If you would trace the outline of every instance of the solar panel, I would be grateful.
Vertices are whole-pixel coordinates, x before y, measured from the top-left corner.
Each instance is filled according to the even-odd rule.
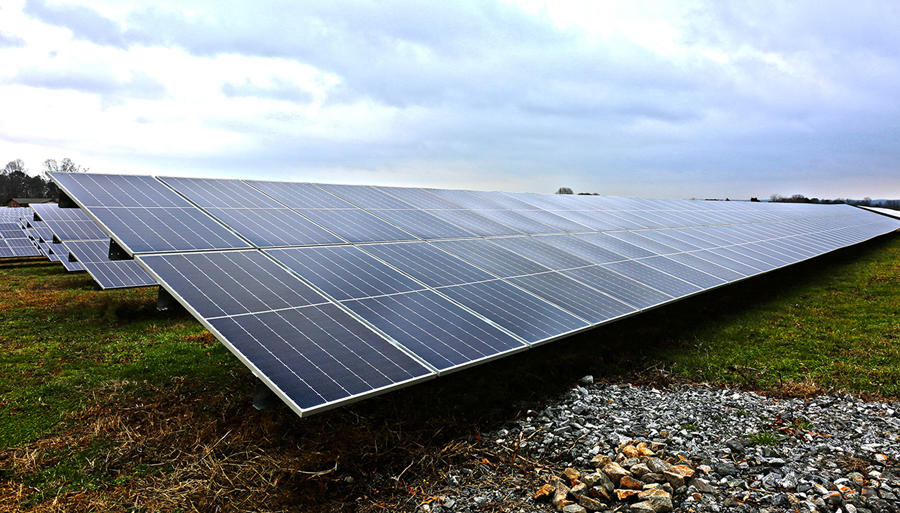
[[[567,276],[577,280],[637,308],[644,309],[652,307],[673,299],[672,296],[614,271],[601,266],[590,266],[561,272]]]
[[[169,252],[189,250],[246,248],[251,246],[236,235],[204,213],[156,179],[146,176],[111,175],[80,173],[52,173],[51,177],[62,191],[90,213],[128,254],[147,252]]]
[[[550,269],[558,270],[592,265],[592,262],[548,244],[543,243],[540,238],[530,237],[491,238],[491,242],[545,266]]]
[[[743,278],[798,261],[897,229],[899,221],[850,207],[794,206],[478,192],[472,191],[248,181],[164,178],[165,183],[150,179],[147,193],[127,192],[146,183],[139,179],[104,178],[128,201],[107,205],[109,194],[62,188],[96,218],[115,218],[103,209],[133,214],[132,218],[102,226],[118,240],[136,240],[138,262],[298,413],[306,414],[431,376],[482,362]],[[191,252],[175,251],[164,237],[145,236],[150,213],[186,209],[179,216],[196,232],[180,231]],[[232,248],[206,235],[222,232],[255,244]]]
[[[238,180],[163,177],[159,178],[258,248],[290,246],[337,244],[345,241],[271,198],[250,185]]]
[[[395,268],[430,287],[437,287],[491,280],[496,278],[487,272],[472,265],[428,243],[420,242],[416,243],[373,244],[360,246],[361,250],[387,263]]]
[[[333,298],[339,300],[383,295],[420,290],[425,288],[408,277],[396,271],[354,246],[317,247],[270,250],[268,254],[307,280]]]
[[[525,349],[527,345],[432,291],[427,290],[345,301],[342,303],[392,338],[440,371],[462,368],[509,353]]]
[[[548,271],[550,269],[536,262],[505,249],[489,240],[481,239],[471,240],[437,241],[431,244],[499,277],[505,277],[532,274]]]
[[[519,231],[472,211],[466,210],[430,210],[430,214],[476,235],[481,236],[492,236],[515,235],[522,234]]]
[[[357,209],[298,209],[297,211],[331,232],[352,243],[401,241],[418,239],[413,235],[408,233],[365,211]]]
[[[475,237],[475,234],[432,215],[424,210],[370,210],[371,213],[391,224],[421,239],[435,239],[452,238]]]
[[[607,268],[633,279],[667,294],[675,298],[682,297],[700,291],[700,287],[656,269],[643,264],[638,261],[627,261],[619,262],[603,265]]]
[[[108,256],[109,252],[109,244],[108,240],[64,241],[63,244],[68,251],[92,277],[101,289],[108,289],[153,286],[157,285],[156,280],[152,277],[134,260],[110,260]]]
[[[571,312],[592,324],[598,324],[637,311],[636,307],[628,305],[610,296],[556,272],[545,273],[508,279],[510,282]]]
[[[531,344],[537,344],[587,327],[588,323],[555,305],[503,280],[492,280],[480,282],[450,286],[438,290],[455,301],[485,317]]]
[[[374,393],[387,387],[404,385],[434,374],[406,352],[377,334],[336,305],[326,299],[258,251],[224,251],[217,252],[139,256],[138,260],[148,267],[162,285],[200,320],[266,384],[300,415],[324,409],[340,402]]]

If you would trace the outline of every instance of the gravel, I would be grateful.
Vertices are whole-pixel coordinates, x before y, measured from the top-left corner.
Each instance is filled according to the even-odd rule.
[[[629,385],[595,384],[587,376],[559,400],[539,411],[530,411],[496,431],[483,435],[500,450],[519,445],[518,454],[562,468],[578,469],[582,475],[595,472],[595,463],[607,455],[639,477],[647,474],[647,465],[680,463],[697,473],[671,492],[674,511],[694,512],[811,511],[859,513],[900,512],[900,402],[868,402],[846,395],[828,395],[805,399],[773,399],[749,392],[695,385],[676,385],[663,390]],[[491,511],[555,511],[554,504],[533,499],[536,490],[525,486],[499,489],[492,485],[479,488],[477,481],[464,487],[458,497],[446,497],[425,509],[448,512]],[[659,457],[651,461],[623,456],[641,441]],[[643,511],[648,505],[627,500],[607,505],[609,511]],[[571,483],[562,473],[551,481]],[[568,495],[576,505],[579,497]]]

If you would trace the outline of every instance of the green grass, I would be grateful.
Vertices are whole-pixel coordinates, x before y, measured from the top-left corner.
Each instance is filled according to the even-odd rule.
[[[31,441],[48,432],[64,428],[69,417],[109,387],[125,388],[138,393],[169,383],[177,376],[191,376],[193,382],[204,384],[232,378],[233,372],[244,372],[243,368],[222,345],[212,341],[201,326],[187,315],[166,316],[155,312],[155,288],[106,291],[97,291],[86,274],[66,274],[58,264],[41,265],[29,264],[19,267],[8,265],[0,267],[0,397],[0,447],[17,446]]]
[[[900,397],[900,243],[900,237],[895,236],[790,268],[746,283],[723,289],[718,300],[742,306],[735,308],[716,306],[700,300],[693,310],[677,310],[685,318],[676,337],[654,347],[649,357],[660,361],[676,375],[694,380],[769,390],[841,390],[855,393]],[[735,294],[745,294],[748,300],[743,300]]]
[[[776,433],[765,431],[753,433],[747,436],[748,441],[753,445],[758,446],[772,446],[777,445],[782,441],[782,437]]]

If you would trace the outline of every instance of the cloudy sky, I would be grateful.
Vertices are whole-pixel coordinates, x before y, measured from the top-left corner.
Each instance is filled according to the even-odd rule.
[[[603,194],[670,198],[783,195],[900,197],[900,2],[732,2],[486,1],[420,2],[408,0],[350,1],[116,1],[0,0],[0,164],[19,157],[35,172],[44,159],[69,157],[93,171],[235,177],[552,192],[560,186]]]

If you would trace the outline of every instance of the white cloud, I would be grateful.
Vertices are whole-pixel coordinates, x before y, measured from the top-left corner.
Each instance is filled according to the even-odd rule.
[[[900,195],[895,92],[900,83],[898,13],[876,5],[750,3],[734,7],[714,2],[669,3],[569,1],[463,2],[427,4],[405,0],[376,3],[337,1],[320,3],[272,1],[260,6],[237,1],[141,2],[28,0],[5,7],[0,18],[0,104],[0,158],[24,158],[35,168],[43,158],[69,156],[96,171],[131,171],[220,176],[256,173],[332,181],[554,191],[560,185],[613,194],[669,196],[744,196],[799,192],[811,195]],[[835,14],[849,23],[834,23]]]

